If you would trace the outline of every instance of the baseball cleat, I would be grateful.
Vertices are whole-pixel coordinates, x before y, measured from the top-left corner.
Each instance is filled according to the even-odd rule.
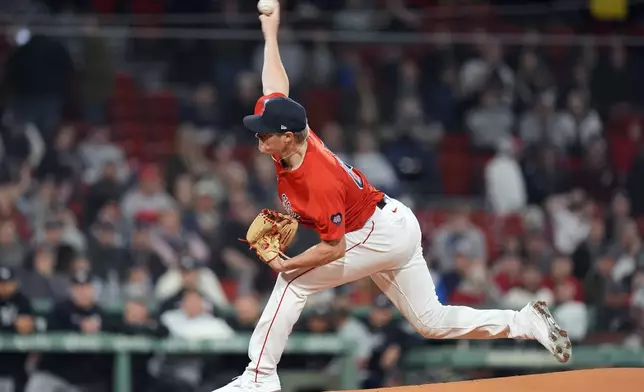
[[[252,378],[245,375],[243,375],[233,379],[229,384],[211,392],[281,392],[281,386],[277,375],[268,379],[261,383],[255,382]]]
[[[565,363],[569,361],[572,355],[572,345],[570,340],[566,331],[559,327],[551,313],[547,305],[544,301],[533,301],[528,304],[530,315],[529,315],[531,323],[534,329],[534,333],[536,340],[549,350],[560,363]]]

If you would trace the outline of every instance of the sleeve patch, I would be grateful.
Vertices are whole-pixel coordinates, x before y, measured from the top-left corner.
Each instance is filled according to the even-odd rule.
[[[336,225],[340,225],[342,222],[342,214],[338,212],[332,215],[331,215],[330,219],[332,223]]]

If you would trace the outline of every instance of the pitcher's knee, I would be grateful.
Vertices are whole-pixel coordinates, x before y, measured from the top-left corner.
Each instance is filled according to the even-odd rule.
[[[444,306],[440,304],[432,306],[433,307],[417,317],[419,318],[414,322],[412,324],[418,333],[423,337],[436,339],[445,337],[447,334],[447,329],[443,322],[445,310]]]

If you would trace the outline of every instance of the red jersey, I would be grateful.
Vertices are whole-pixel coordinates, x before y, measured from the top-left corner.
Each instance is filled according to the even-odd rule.
[[[346,233],[361,229],[375,211],[376,205],[385,195],[373,187],[361,172],[345,163],[332,153],[311,130],[308,137],[306,152],[301,165],[294,170],[285,170],[277,160],[275,164],[277,172],[279,197],[287,212],[305,226],[315,229],[323,241],[338,240]]]
[[[314,133],[310,130],[307,142],[307,149],[301,166],[294,170],[285,170],[279,162],[279,157],[274,157],[278,180],[278,193],[285,210],[300,223],[317,231],[321,239],[325,241],[339,240],[345,233],[360,230],[375,211],[376,205],[385,195],[373,187],[361,172],[345,163],[332,153]],[[262,97],[257,101],[254,112],[259,115],[263,112],[266,101],[272,98],[285,95],[278,93],[274,93]]]

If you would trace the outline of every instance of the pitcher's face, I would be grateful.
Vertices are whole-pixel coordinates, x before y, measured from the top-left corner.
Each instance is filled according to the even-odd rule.
[[[258,139],[258,149],[261,153],[269,155],[283,155],[286,150],[290,144],[294,143],[294,138],[292,132],[288,132],[284,134],[273,133],[265,134],[256,134],[256,138]]]

